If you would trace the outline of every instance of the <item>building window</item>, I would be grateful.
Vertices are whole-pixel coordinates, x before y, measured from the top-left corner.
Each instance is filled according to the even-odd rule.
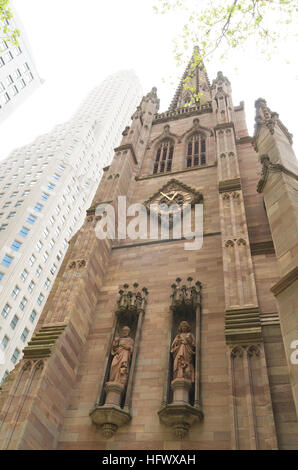
[[[36,270],[36,276],[39,277],[42,271],[42,267],[39,265]]]
[[[38,314],[34,311],[36,310],[32,310],[31,314],[29,318],[31,323],[34,323],[35,319],[37,315]]]
[[[9,213],[7,217],[7,219],[13,218],[15,216],[16,212],[13,211]]]
[[[5,255],[3,259],[2,260],[1,264],[7,267],[9,267],[11,264],[13,260],[13,257],[9,256],[10,255]]]
[[[30,284],[28,286],[28,290],[31,294],[35,286],[35,284],[33,280],[31,280]]]
[[[6,230],[7,226],[7,224],[2,224],[0,228],[0,231],[2,231]]]
[[[36,220],[36,217],[34,215],[30,215],[26,220],[26,222],[31,223],[29,224],[34,224]]]
[[[24,297],[23,297],[19,305],[20,309],[23,310],[24,310],[27,303],[27,299]]]
[[[37,252],[38,251],[40,251],[42,249],[43,245],[41,241],[39,240],[36,245]]]
[[[18,315],[14,315],[14,316],[10,323],[10,327],[13,329],[15,329],[16,326],[19,320],[20,319],[16,316]]]
[[[39,203],[37,203],[34,207],[35,210],[39,212],[41,212],[42,208],[43,210],[43,205]]]
[[[49,234],[49,231],[46,227],[43,231],[44,238],[47,238]]]
[[[39,305],[41,305],[43,301],[44,297],[45,296],[41,293],[40,293],[37,299],[38,306]]]
[[[17,241],[18,240],[14,240],[14,242],[12,243],[10,248],[15,251],[19,251],[20,247],[21,247],[22,243]]]
[[[36,257],[32,254],[29,259],[29,262],[32,267],[35,261],[36,261]]]
[[[49,183],[48,188],[50,190],[54,190],[55,185],[51,183]]]
[[[169,139],[164,139],[161,143],[157,150],[155,161],[154,165],[153,174],[160,173],[168,172],[171,171],[172,167],[172,163],[174,150],[174,145],[173,141]]]
[[[16,363],[19,357],[20,353],[20,351],[16,348],[11,358],[11,362],[12,360],[13,364],[17,364]]]
[[[25,282],[26,279],[28,275],[28,273],[26,269],[25,269],[21,272],[20,277],[23,282]]]
[[[25,228],[27,227],[22,227],[22,228],[19,233],[19,235],[20,235],[25,238],[28,234],[30,230],[30,229]]]
[[[57,268],[55,264],[54,263],[50,270],[50,271],[53,276]]]
[[[5,350],[6,347],[9,341],[9,338],[5,335],[2,340],[1,345],[1,349],[4,350]]]
[[[46,201],[49,197],[50,196],[46,193],[42,193],[41,198],[42,200]]]
[[[51,280],[48,278],[47,278],[44,285],[45,288],[48,289],[51,283]]]
[[[25,343],[29,334],[29,330],[25,327],[21,336],[21,340]]]
[[[0,282],[4,276],[4,274],[0,272]]]
[[[15,299],[16,299],[20,291],[19,287],[16,285],[13,290],[11,294],[11,296]]]
[[[5,381],[9,374],[8,370],[7,372],[6,370],[1,380],[0,385]]]
[[[23,200],[18,200],[15,205],[15,207],[21,206],[23,202]]]
[[[46,250],[43,256],[44,262],[46,262],[49,256],[48,252]]]
[[[6,304],[2,310],[1,314],[3,318],[7,318],[8,315],[11,309],[12,308],[8,305],[10,304]]]
[[[202,165],[206,164],[206,141],[204,136],[198,133],[196,133],[189,138],[187,142],[187,155],[186,159],[187,163],[187,168],[195,166]]]

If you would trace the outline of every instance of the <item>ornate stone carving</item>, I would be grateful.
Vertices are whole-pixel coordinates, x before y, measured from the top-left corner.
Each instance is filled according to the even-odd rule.
[[[280,120],[278,113],[271,111],[267,105],[266,100],[259,98],[255,103],[256,111],[255,124],[255,128],[253,140],[253,145],[257,153],[258,151],[257,144],[257,140],[262,126],[266,126],[269,130],[270,134],[274,134],[277,125],[286,136],[291,146],[293,142],[293,137],[292,135]]]
[[[201,284],[198,280],[193,286],[192,283],[193,280],[190,276],[187,280],[187,284],[181,284],[182,279],[178,278],[176,279],[176,283],[172,284],[171,305],[171,309],[174,310],[181,307],[185,305],[190,305],[188,306],[196,307],[200,305],[201,299]]]
[[[131,357],[133,352],[134,346],[134,340],[129,336],[130,332],[130,329],[127,325],[122,328],[121,336],[116,336],[113,342],[111,354],[112,354],[113,358],[110,368],[109,381],[110,382],[126,385],[128,378]]]
[[[172,344],[171,348],[171,352],[173,356],[173,376],[174,380],[182,378],[194,383],[194,369],[193,362],[195,351],[195,339],[191,331],[190,324],[186,321],[182,321],[178,328],[178,333],[175,338]]]
[[[133,379],[136,357],[140,336],[143,318],[147,302],[148,292],[146,286],[140,290],[138,283],[134,283],[131,290],[127,283],[120,289],[115,311],[115,324],[109,349],[104,372],[101,384],[98,402],[90,412],[90,416],[94,424],[102,430],[103,437],[107,439],[113,436],[119,427],[128,423],[131,418],[130,410]]]
[[[178,332],[174,337],[171,343],[169,352],[171,357],[169,363],[168,378],[165,384],[164,397],[161,408],[158,413],[161,423],[172,428],[176,437],[180,439],[184,438],[193,424],[202,420],[203,416],[200,405],[199,378],[200,326],[201,283],[198,281],[194,283],[192,278],[188,276],[187,284],[183,284],[180,278],[176,278],[176,283],[172,284],[171,304],[172,318],[176,319]],[[190,321],[195,327],[195,335],[191,331]],[[192,398],[189,397],[192,390]]]

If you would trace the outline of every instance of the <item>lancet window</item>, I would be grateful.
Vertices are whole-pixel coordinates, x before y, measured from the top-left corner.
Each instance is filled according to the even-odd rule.
[[[169,139],[164,139],[160,144],[158,148],[156,153],[153,174],[160,173],[168,172],[171,171],[172,167],[172,163],[174,151],[174,145],[173,141]]]
[[[204,136],[198,133],[196,133],[189,138],[187,142],[187,168],[199,165],[203,165],[206,164],[206,140]]]

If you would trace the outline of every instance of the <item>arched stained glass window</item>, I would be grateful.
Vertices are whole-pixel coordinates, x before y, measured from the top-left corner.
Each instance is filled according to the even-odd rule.
[[[155,160],[153,171],[153,174],[159,173],[170,172],[172,168],[172,163],[174,151],[174,144],[172,140],[168,139],[164,139],[160,144],[157,150]]]
[[[193,166],[202,165],[206,164],[206,141],[204,136],[198,133],[196,133],[189,138],[187,142],[187,153],[186,162],[188,168]]]

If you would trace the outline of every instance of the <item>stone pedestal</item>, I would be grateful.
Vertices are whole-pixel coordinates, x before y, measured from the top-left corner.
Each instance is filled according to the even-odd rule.
[[[189,380],[182,378],[176,378],[171,383],[171,388],[173,392],[173,402],[162,407],[158,412],[159,418],[161,423],[172,428],[177,439],[183,439],[187,434],[190,428],[193,424],[202,420],[203,418],[203,414],[200,408],[190,405],[189,400],[189,392],[192,384]]]
[[[131,417],[130,413],[120,407],[122,395],[124,391],[124,385],[114,382],[107,382],[105,386],[106,396],[105,404],[101,406],[96,405],[90,413],[91,420],[97,427],[101,428],[103,436],[106,439],[113,437],[119,427],[126,424],[130,421]]]
[[[171,388],[173,392],[173,403],[181,403],[189,404],[189,392],[191,387],[191,383],[190,381],[183,378],[175,378],[171,383]]]
[[[124,385],[120,384],[116,382],[107,382],[105,386],[106,395],[105,404],[106,405],[111,405],[120,406],[121,400],[122,395],[124,391]]]

